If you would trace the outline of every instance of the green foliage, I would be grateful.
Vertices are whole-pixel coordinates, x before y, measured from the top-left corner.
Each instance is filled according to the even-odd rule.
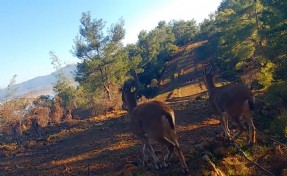
[[[103,30],[106,28],[105,23],[102,19],[92,19],[90,12],[82,13],[79,35],[75,38],[74,53],[78,58],[82,60],[77,66],[76,79],[85,90],[87,94],[92,92],[96,95],[101,96],[104,94],[108,99],[111,99],[110,90],[116,85],[121,85],[129,76],[128,70],[132,69],[136,69],[139,74],[139,79],[143,89],[149,89],[153,79],[159,79],[164,69],[165,63],[167,61],[171,58],[174,52],[178,49],[178,45],[184,45],[191,41],[199,31],[199,29],[194,20],[188,21],[172,21],[168,23],[164,21],[160,21],[157,27],[150,31],[141,31],[138,37],[137,43],[123,47],[122,40],[125,37],[124,22],[121,18],[118,23],[112,25],[108,30],[107,35]],[[154,88],[152,90],[144,91],[142,92],[152,92],[147,94],[156,95]]]
[[[274,78],[278,80],[287,80],[287,58],[283,59],[280,60],[282,61],[276,64],[276,69],[274,71]]]
[[[199,33],[199,28],[197,25],[195,19],[188,21],[179,20],[179,21],[174,20],[170,22],[170,26],[172,27],[172,32],[173,32],[176,39],[175,44],[179,46],[183,46],[187,44],[192,41],[195,36]]]
[[[270,86],[272,84],[273,78],[273,73],[275,68],[275,64],[274,64],[270,61],[263,65],[266,65],[263,67],[261,67],[261,71],[258,76],[259,84],[260,84],[264,87],[266,88]]]
[[[280,113],[272,123],[270,128],[273,133],[280,135],[280,137],[284,137],[287,138],[287,111],[284,111]]]
[[[279,109],[285,108],[286,110],[287,108],[287,88],[286,90],[287,85],[287,81],[282,81],[274,83],[268,88],[267,93],[266,100],[268,104]]]
[[[184,45],[191,41],[197,33],[198,33],[199,29],[194,20],[188,21],[175,21],[175,20],[168,23],[164,21],[159,22],[157,27],[149,32],[145,31],[141,31],[138,37],[137,47],[141,57],[141,61],[139,67],[144,70],[139,75],[140,82],[145,90],[139,91],[147,97],[151,97],[156,95],[157,88],[150,88],[149,85],[153,83],[151,81],[154,79],[159,79],[163,73],[166,61],[169,61],[173,54],[178,48],[177,44],[178,45]]]
[[[219,47],[219,53],[223,67],[227,68],[229,64],[231,69],[237,68],[237,70],[241,69],[240,65],[241,66],[245,65],[247,60],[251,57],[254,61],[262,59],[262,55],[259,51],[259,44],[262,37],[259,34],[260,29],[258,26],[258,14],[259,8],[254,3],[254,1],[247,1],[240,3],[236,1],[226,1],[226,3],[223,3],[220,8],[221,10],[216,17],[216,25],[219,29],[218,28],[220,38],[219,39],[220,46]],[[230,60],[226,60],[226,58],[230,58]]]
[[[269,86],[272,81],[287,79],[286,49],[287,40],[286,35],[287,31],[287,27],[286,23],[287,15],[286,11],[287,3],[278,0],[272,1],[261,0],[257,1],[250,0],[246,1],[240,0],[241,1],[227,0],[222,2],[218,9],[218,11],[210,15],[209,19],[205,19],[200,25],[200,33],[196,38],[201,40],[206,39],[209,41],[206,48],[215,50],[217,54],[214,61],[220,68],[226,72],[223,74],[232,79],[236,79],[235,75],[239,73],[241,74],[249,70],[257,70],[259,74],[260,83],[265,86]],[[262,63],[267,63],[272,61],[273,65],[271,70],[270,64],[259,64]],[[204,55],[204,48],[202,48]]]
[[[133,59],[126,51],[123,46],[122,41],[125,35],[124,23],[124,19],[121,19],[110,27],[107,34],[104,33],[105,26],[105,22],[101,19],[92,19],[90,12],[82,14],[80,31],[79,32],[79,36],[75,38],[74,54],[83,61],[77,65],[77,70],[76,79],[85,90],[88,93],[95,93],[95,95],[101,95],[94,92],[101,92],[105,93],[105,98],[111,99],[111,91],[112,85],[121,84],[124,80],[127,73],[131,67],[136,65],[133,63],[138,62],[138,58]],[[136,61],[134,62],[129,62],[131,60]]]
[[[221,70],[224,77],[233,81],[238,81],[242,74],[253,79],[250,83],[258,83],[267,91],[266,98],[267,103],[274,109],[280,112],[276,117],[268,117],[272,130],[286,135],[286,106],[287,94],[286,90],[287,74],[287,25],[286,21],[287,17],[287,2],[278,0],[256,0],[224,0],[220,5],[217,12],[210,15],[209,19],[205,19],[200,25],[200,34],[196,36],[196,40],[209,40],[205,46],[199,48],[197,54],[202,58],[206,58],[206,53],[212,50],[216,53],[212,60]],[[275,119],[274,121],[269,119]]]

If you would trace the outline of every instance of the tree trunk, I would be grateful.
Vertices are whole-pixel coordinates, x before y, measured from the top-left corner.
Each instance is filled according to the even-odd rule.
[[[111,94],[110,90],[108,86],[104,84],[105,93],[106,93],[108,100],[111,100]]]
[[[106,85],[106,82],[104,76],[103,70],[101,66],[99,66],[99,69],[100,71],[102,84],[104,88],[105,93],[106,93],[108,100],[111,100],[111,98],[109,86]]]

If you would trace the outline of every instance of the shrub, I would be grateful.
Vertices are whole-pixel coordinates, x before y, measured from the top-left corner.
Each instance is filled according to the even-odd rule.
[[[261,71],[258,76],[259,84],[260,84],[264,87],[268,88],[272,83],[273,79],[273,75],[275,68],[275,64],[271,63],[273,62],[268,61],[262,69],[261,67]]]
[[[60,123],[63,116],[63,108],[58,105],[60,104],[56,103],[55,103],[52,108],[51,117],[51,121],[56,124],[59,124]]]
[[[280,135],[283,136],[287,137],[287,88],[286,90],[287,85],[287,81],[279,81],[281,82],[274,83],[268,88],[266,98],[267,103],[274,108],[278,110],[279,110],[279,112],[274,121],[272,122],[271,127],[271,131]]]
[[[281,136],[287,138],[287,111],[283,111],[285,112],[281,112],[272,123],[270,128],[272,132]]]
[[[266,100],[268,104],[279,109],[282,108],[287,108],[287,81],[279,81],[281,82],[274,83],[269,87],[267,91]]]
[[[0,107],[0,133],[8,134],[12,134],[13,127],[18,123],[23,123],[21,122],[25,120],[25,116],[23,116],[23,111],[24,107],[28,104],[28,101],[25,99],[14,99],[10,100],[1,104]]]
[[[46,127],[48,123],[50,120],[49,113],[50,115],[50,109],[48,107],[38,106],[39,107],[34,108],[31,113],[31,120],[34,119],[38,122],[39,126],[44,127]]]

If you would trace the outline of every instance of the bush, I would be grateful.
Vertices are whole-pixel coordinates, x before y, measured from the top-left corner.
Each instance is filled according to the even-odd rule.
[[[38,106],[33,109],[31,113],[31,117],[30,118],[34,119],[38,122],[39,126],[44,127],[46,127],[47,126],[49,121],[50,121],[50,109],[47,107],[42,106]]]
[[[63,108],[57,103],[55,103],[52,107],[51,117],[51,121],[56,124],[59,124],[60,123],[63,116],[64,112]]]
[[[22,121],[26,120],[25,118],[27,117],[23,116],[23,112],[22,112],[24,108],[28,103],[29,102],[25,99],[13,99],[11,100],[10,100],[1,104],[0,107],[0,133],[8,134],[12,134],[12,129],[17,123],[21,123],[22,125]]]
[[[259,84],[263,85],[262,86],[267,88],[272,85],[273,78],[273,74],[275,69],[275,64],[271,63],[273,62],[268,61],[265,65],[265,67],[261,68],[261,71],[258,76]]]
[[[287,88],[286,90],[287,85],[287,81],[282,81],[280,82],[274,83],[268,88],[266,98],[267,103],[271,106],[279,111],[279,113],[274,120],[271,125],[271,129],[274,133],[287,137]]]
[[[274,83],[268,88],[267,93],[266,100],[268,104],[279,109],[283,108],[287,109],[287,81],[279,81],[281,82]]]
[[[286,138],[287,138],[287,111],[283,111],[285,112],[281,112],[280,115],[279,114],[273,122],[272,122],[270,130],[274,133]]]

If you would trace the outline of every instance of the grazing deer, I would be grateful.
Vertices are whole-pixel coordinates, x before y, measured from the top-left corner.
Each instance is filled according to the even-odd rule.
[[[249,141],[247,142],[253,144],[256,142],[255,135],[255,127],[253,121],[252,115],[254,110],[255,98],[250,90],[245,86],[241,84],[231,84],[220,87],[215,87],[214,78],[216,72],[212,73],[212,66],[208,72],[206,72],[206,67],[204,70],[204,79],[206,87],[208,92],[209,98],[209,102],[216,116],[219,116],[220,122],[222,127],[224,131],[225,137],[235,139],[244,131],[244,122],[247,122],[248,126],[248,135]],[[237,126],[238,130],[231,138],[230,131],[228,127],[228,118]]]
[[[122,93],[123,109],[126,109],[128,111],[128,115],[130,119],[131,131],[137,136],[138,136],[143,143],[143,164],[146,165],[150,154],[153,159],[156,167],[158,169],[169,166],[169,162],[174,149],[176,149],[180,162],[183,172],[187,174],[188,170],[184,156],[181,149],[176,136],[174,111],[168,106],[159,101],[155,101],[141,104],[137,106],[136,94],[138,89],[138,80],[135,74],[135,79],[126,81],[121,89]],[[157,158],[151,145],[151,140],[157,141],[167,147],[168,152],[164,158],[163,166],[160,162],[158,158]]]

